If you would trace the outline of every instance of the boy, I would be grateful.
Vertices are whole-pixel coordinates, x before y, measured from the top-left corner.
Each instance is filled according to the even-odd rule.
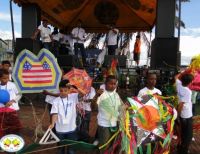
[[[9,73],[7,70],[3,69],[1,70],[0,71],[0,89],[2,89],[7,90],[10,95],[10,101],[5,104],[0,104],[0,108],[7,107],[13,110],[12,112],[6,113],[8,112],[3,113],[4,115],[3,117],[1,114],[1,121],[3,126],[3,130],[2,130],[4,134],[6,134],[15,133],[13,134],[19,133],[19,129],[21,128],[21,124],[19,120],[17,111],[19,111],[19,107],[18,103],[19,99],[20,101],[21,95],[17,89],[16,85],[12,82],[9,81]],[[3,118],[5,119],[2,119]]]
[[[187,87],[192,81],[193,79],[193,75],[189,74],[185,74],[181,76],[180,80],[182,84],[182,86],[180,86],[178,90],[179,92],[179,98],[178,113],[180,117],[181,129],[181,143],[179,147],[178,148],[178,153],[181,154],[187,154],[188,152],[189,146],[192,139],[193,134],[192,127],[192,115],[193,117],[192,110],[192,105],[191,98],[192,94],[191,90]]]
[[[2,60],[1,66],[2,64],[2,69],[4,69],[8,71],[9,71],[10,66],[11,68],[11,64],[8,60],[4,60],[3,62]]]
[[[68,80],[62,80],[59,85],[60,95],[60,96],[54,99],[52,104],[51,115],[52,113],[51,121],[51,125],[48,127],[52,129],[54,126],[55,125],[56,134],[60,140],[68,139],[73,140],[77,140],[76,127],[76,105],[78,102],[78,93],[73,93],[69,94],[70,92],[70,87],[71,87],[68,82]],[[68,154],[72,154],[75,152],[70,148],[71,147],[67,148],[67,152]],[[60,153],[62,154],[65,153],[65,149],[64,147],[60,149]]]
[[[138,94],[138,97],[140,97],[144,100],[141,101],[146,102],[150,99],[147,95],[150,94],[157,94],[162,95],[162,93],[159,89],[155,88],[156,83],[157,79],[157,77],[155,73],[148,73],[147,78],[147,83],[146,87],[140,90]]]
[[[4,60],[4,62],[3,60],[1,64],[2,68],[3,69],[4,69],[8,71],[9,73],[9,80],[11,81],[12,80],[10,68],[11,67],[11,63],[7,60]]]
[[[118,94],[115,89],[116,89],[117,85],[117,80],[115,76],[111,75],[107,77],[105,83],[105,90],[100,89],[97,93],[94,98],[94,100],[92,103],[92,109],[94,109],[98,108],[98,116],[97,114],[98,128],[99,146],[101,146],[105,144],[115,132],[114,132],[117,128],[117,122],[119,114],[119,110],[122,105],[121,100]],[[111,145],[108,145],[99,152],[102,153]]]
[[[89,142],[90,137],[89,134],[89,129],[91,114],[91,102],[94,97],[96,93],[94,88],[92,87],[91,86],[90,92],[88,94],[84,95],[82,99],[81,106],[84,111],[84,113],[81,117],[80,132],[80,140],[82,140],[86,142]]]

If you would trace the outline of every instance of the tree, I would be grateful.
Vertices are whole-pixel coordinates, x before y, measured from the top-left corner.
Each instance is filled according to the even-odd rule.
[[[175,26],[178,30],[179,26],[179,22],[180,23],[180,27],[186,28],[185,27],[185,23],[181,20],[181,3],[184,2],[190,2],[190,0],[175,0],[177,1],[176,6],[176,10],[179,14],[179,16],[175,16]],[[177,4],[178,3],[180,4]]]

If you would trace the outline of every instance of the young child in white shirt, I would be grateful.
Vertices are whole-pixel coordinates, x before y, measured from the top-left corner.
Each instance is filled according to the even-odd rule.
[[[105,90],[100,89],[97,93],[94,98],[94,100],[92,103],[92,109],[96,110],[97,107],[98,109],[98,113],[97,117],[98,123],[98,132],[99,146],[100,146],[106,143],[115,132],[117,128],[117,124],[119,113],[120,107],[122,106],[122,102],[118,94],[115,89],[116,89],[117,85],[117,80],[115,76],[110,75],[110,76],[107,77],[105,83]],[[106,149],[110,147],[110,143],[109,145],[102,149],[101,149],[100,153],[103,153]]]
[[[9,81],[9,73],[7,70],[3,69],[1,70],[0,71],[0,89],[2,89],[7,90],[10,95],[10,101],[5,104],[0,104],[0,108],[2,108],[6,107],[12,110],[9,110],[9,112],[5,112],[0,115],[1,122],[0,135],[13,134],[18,134],[20,130],[21,126],[22,128],[18,115],[19,107],[18,103],[19,99],[20,101],[21,95],[18,90],[15,84],[15,83]]]
[[[178,113],[180,117],[181,131],[181,143],[179,147],[178,148],[178,154],[187,154],[188,152],[189,146],[192,140],[193,133],[192,122],[192,115],[193,117],[192,110],[192,101],[191,103],[192,92],[187,86],[191,83],[193,79],[193,75],[189,74],[183,74],[180,78],[181,84],[183,85],[178,87],[179,97]]]
[[[150,99],[148,95],[148,94],[152,94],[150,95],[155,94],[162,95],[162,93],[159,89],[155,88],[156,83],[157,81],[157,77],[155,73],[148,73],[147,78],[147,83],[146,87],[140,90],[138,94],[138,97],[142,98],[142,102],[145,103]]]
[[[73,140],[77,140],[76,125],[76,106],[78,102],[78,93],[71,93],[70,95],[70,87],[71,87],[68,82],[68,80],[62,80],[59,85],[60,95],[60,96],[54,99],[52,105],[51,113],[52,115],[51,119],[51,123],[49,127],[50,128],[52,129],[54,126],[55,125],[56,134],[60,140],[68,139]],[[73,149],[70,148],[70,145],[68,149],[67,147],[67,153],[72,154],[74,153]],[[65,153],[65,148],[63,147],[64,148],[60,148],[60,153]]]
[[[92,87],[91,86],[90,92],[82,97],[82,101],[78,103],[82,104],[81,105],[81,107],[83,111],[83,115],[81,115],[81,119],[79,131],[79,139],[83,141],[88,142],[90,141],[89,130],[91,115],[91,104],[92,100],[94,97],[96,93],[95,89]]]

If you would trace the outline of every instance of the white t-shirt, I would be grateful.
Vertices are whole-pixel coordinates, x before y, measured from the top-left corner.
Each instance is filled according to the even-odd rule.
[[[113,30],[110,30],[108,34],[108,45],[117,45],[117,39],[119,31],[118,29],[113,29],[117,31],[117,33],[114,33]]]
[[[78,39],[74,39],[74,43],[84,43],[85,35],[85,30],[83,28],[79,28],[77,27],[73,29],[72,32],[71,32],[74,37],[77,37],[81,39],[76,40]]]
[[[162,95],[162,93],[159,89],[155,88],[151,90],[152,89],[148,89],[146,86],[145,88],[141,89],[138,94],[138,97],[142,97],[143,95],[152,94],[156,94],[156,93],[160,95]]]
[[[45,99],[45,103],[46,102],[52,105],[53,103],[53,101],[56,97],[57,99],[57,97],[49,95],[46,95]],[[56,90],[52,92],[55,93],[55,94],[61,92],[59,90]]]
[[[51,42],[51,37],[50,39],[51,31],[48,27],[43,27],[45,26],[41,25],[37,28],[41,31],[40,32],[42,42]]]
[[[59,33],[55,34],[52,34],[52,39],[59,42],[60,40],[63,36],[63,34]]]
[[[59,32],[59,34],[60,40],[59,40],[62,45],[64,42],[64,36],[66,35]]]
[[[64,35],[64,40],[63,38],[64,42],[63,40],[64,44],[68,45],[65,47],[70,47],[71,50],[73,47],[73,40],[71,35]]]
[[[182,87],[182,82],[178,79],[176,79],[176,89],[178,98],[180,101],[180,90],[183,86]]]
[[[105,90],[99,97],[97,101],[98,107],[98,116],[97,114],[98,124],[99,126],[108,127],[113,127],[117,126],[117,122],[119,114],[119,110],[121,105],[121,100],[117,92],[116,91],[110,92],[109,92]]]
[[[93,99],[93,97],[94,97],[96,93],[94,88],[92,86],[91,89],[90,93],[83,97],[83,100]],[[91,102],[83,102],[83,109],[87,111],[91,111],[91,106],[90,108]]]
[[[18,102],[21,98],[22,95],[20,94],[15,84],[15,83],[8,81],[6,85],[0,85],[0,89],[2,89],[7,90],[10,95],[10,100],[15,100],[15,104],[14,102],[9,108],[16,110],[19,110],[19,107]],[[4,107],[6,105],[0,104],[0,107]]]
[[[192,92],[188,87],[181,86],[183,87],[179,88],[179,95],[180,99],[179,97],[179,102],[184,102],[182,111],[181,112],[180,116],[183,118],[191,118],[193,116],[192,111],[192,104],[191,100]]]
[[[58,118],[56,122],[56,126],[55,127],[57,132],[64,133],[74,131],[76,128],[76,105],[78,102],[78,93],[72,93],[74,94],[69,94],[68,97],[63,98],[59,97],[55,98],[53,101],[52,109],[51,110],[51,114],[57,114],[58,116]]]

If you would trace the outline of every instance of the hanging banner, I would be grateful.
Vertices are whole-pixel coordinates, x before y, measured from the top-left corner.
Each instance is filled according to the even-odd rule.
[[[59,81],[60,83],[62,73],[56,59],[53,54],[49,51],[45,49],[41,49],[38,55],[39,56],[34,55],[31,51],[25,49],[21,51],[16,60],[12,76],[18,88],[21,92],[22,93],[34,93],[41,92],[44,90],[54,90],[58,89]]]

